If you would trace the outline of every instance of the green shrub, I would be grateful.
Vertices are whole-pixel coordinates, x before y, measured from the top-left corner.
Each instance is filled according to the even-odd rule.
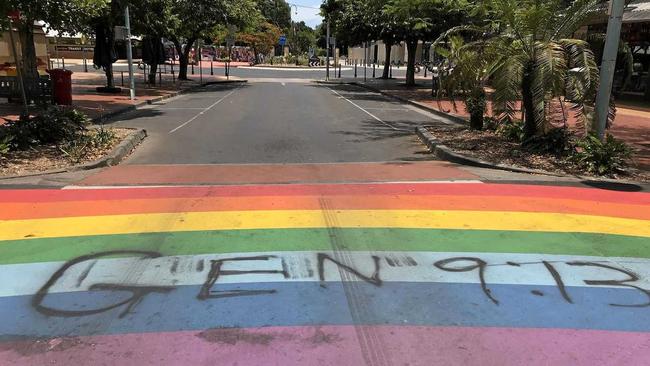
[[[112,130],[103,128],[103,125],[92,134],[92,143],[94,147],[102,149],[110,145],[116,137],[116,134]]]
[[[565,126],[560,128],[554,128],[545,134],[531,137],[522,143],[529,150],[540,153],[548,153],[560,156],[569,155],[573,150],[572,139],[573,135]]]
[[[22,116],[18,121],[11,121],[2,127],[2,131],[0,135],[10,137],[10,141],[9,145],[11,150],[23,150],[36,145],[43,144],[56,144],[76,139],[85,132],[90,122],[88,118],[83,114],[73,109],[69,109],[58,107],[51,107],[36,116]]]
[[[572,158],[577,163],[590,172],[599,175],[611,175],[617,172],[622,172],[628,164],[628,162],[631,157],[631,150],[623,141],[616,139],[608,133],[604,141],[593,135],[589,135],[579,140],[576,144],[577,149]]]
[[[92,135],[81,135],[76,138],[72,140],[67,141],[58,148],[72,163],[79,163],[87,154],[92,147],[94,142]]]
[[[519,121],[506,121],[501,123],[500,123],[498,127],[496,128],[496,132],[500,135],[504,137],[508,140],[516,142],[521,142],[523,138],[524,134],[523,127],[523,123]]]
[[[12,136],[7,135],[5,136],[1,136],[0,139],[0,154],[5,154],[9,152],[11,144],[12,138]]]

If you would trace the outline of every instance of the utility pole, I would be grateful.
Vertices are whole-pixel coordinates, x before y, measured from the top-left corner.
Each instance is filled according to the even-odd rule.
[[[130,23],[129,8],[127,5],[125,8],[125,22],[127,45],[127,56],[128,62],[129,80],[130,96],[130,100],[135,100],[135,87],[133,69],[133,62],[132,51],[131,38]]]
[[[614,74],[622,24],[622,18],[625,6],[625,0],[611,0],[608,12],[609,16],[606,35],[606,39],[603,54],[600,70],[600,82],[596,100],[596,113],[597,123],[596,128],[597,136],[602,140],[604,137],[610,101]]]
[[[25,89],[25,85],[21,67],[18,57],[13,32],[13,25],[12,18],[10,15],[9,20],[9,32],[11,45],[14,58],[16,66],[16,71],[18,78],[21,92],[21,96],[23,104],[23,113],[24,117],[29,115],[28,106]],[[15,17],[18,18],[18,15]]]
[[[329,73],[330,75],[329,68],[330,46],[330,21],[328,16],[326,31],[326,80],[329,81]]]

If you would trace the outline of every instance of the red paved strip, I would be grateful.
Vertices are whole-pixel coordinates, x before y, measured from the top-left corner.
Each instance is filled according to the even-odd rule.
[[[140,198],[132,199],[44,202],[36,204],[29,202],[13,202],[3,203],[3,209],[0,213],[0,220],[32,219],[41,218],[156,213],[261,210],[321,210],[323,196],[241,196],[237,197],[205,196],[189,198]],[[392,209],[427,210],[460,210],[563,213],[618,217],[650,220],[650,206],[602,202],[595,204],[589,201],[566,199],[522,197],[429,195],[378,195],[340,195],[326,196],[328,209],[339,210]]]
[[[479,179],[476,175],[461,169],[456,165],[445,162],[433,161],[429,162],[399,163],[358,163],[324,164],[259,164],[229,165],[122,165],[109,168],[78,183],[82,185],[120,185],[195,184],[251,184],[341,182],[364,182],[409,181],[460,179]]]
[[[532,197],[589,201],[596,206],[601,202],[642,205],[650,205],[650,193],[636,192],[622,192],[576,187],[560,187],[529,185],[452,183],[423,183],[389,183],[343,184],[312,184],[221,186],[115,188],[101,189],[63,190],[0,190],[0,202],[39,202],[114,200],[168,198],[231,197],[258,196],[319,196],[364,195],[368,196],[383,195],[403,195],[414,196],[429,195],[452,196],[469,196],[484,197],[489,196],[512,197]]]

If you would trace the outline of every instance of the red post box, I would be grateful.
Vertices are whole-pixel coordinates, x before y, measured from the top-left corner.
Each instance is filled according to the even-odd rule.
[[[72,90],[71,79],[72,71],[63,69],[52,69],[46,71],[51,75],[53,94],[55,104],[62,105],[72,105]]]

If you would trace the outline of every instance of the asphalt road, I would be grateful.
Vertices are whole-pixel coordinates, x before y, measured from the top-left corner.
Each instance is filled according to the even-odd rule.
[[[170,101],[135,111],[122,118],[114,125],[146,128],[149,138],[127,159],[126,164],[204,164],[227,163],[315,163],[338,162],[411,161],[432,159],[414,135],[414,126],[432,121],[431,116],[412,107],[394,101],[356,86],[342,85],[322,85],[304,81],[287,82],[282,79],[267,79],[257,82],[211,86],[199,92],[183,95]]]

